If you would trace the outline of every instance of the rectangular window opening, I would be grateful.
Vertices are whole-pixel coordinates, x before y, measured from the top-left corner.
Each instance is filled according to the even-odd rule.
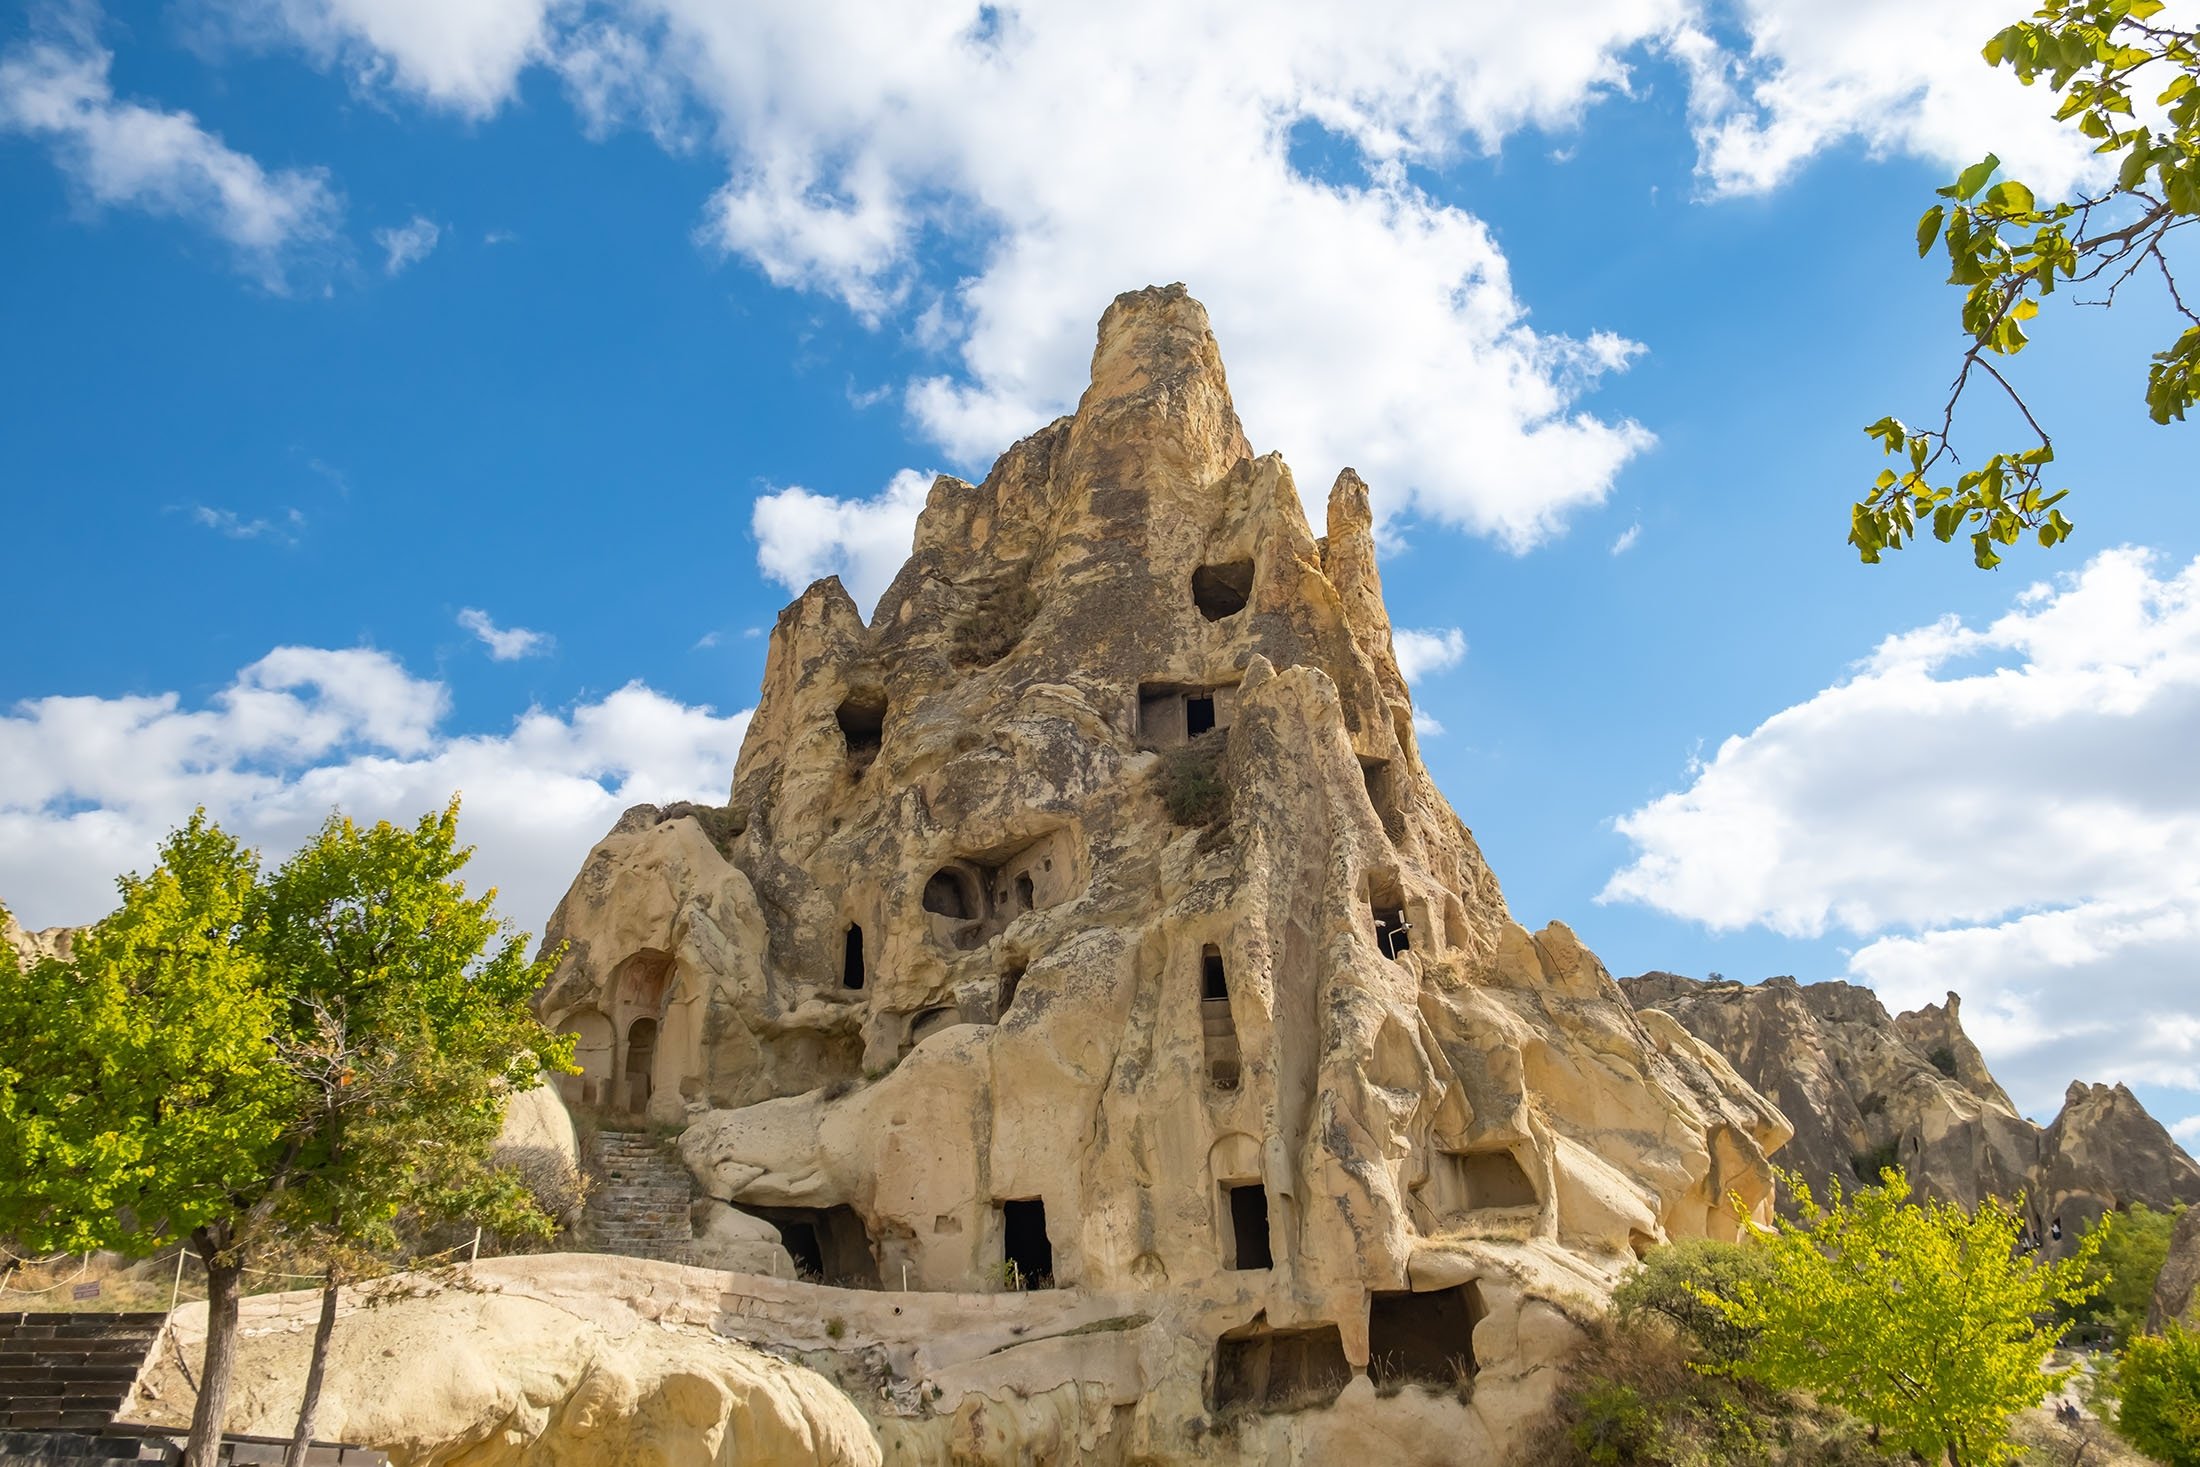
[[[1202,961],[1202,991],[1201,996],[1204,1001],[1228,1000],[1229,994],[1223,960],[1217,945],[1209,944],[1203,948]]]
[[[1054,1283],[1053,1249],[1047,1230],[1043,1198],[1008,1200],[1001,1204],[1004,1272],[1012,1271],[1020,1286],[1028,1289],[1051,1288]]]
[[[1215,701],[1212,695],[1192,695],[1185,698],[1186,736],[1194,739],[1216,727]]]
[[[1271,1269],[1273,1262],[1270,1241],[1267,1198],[1263,1184],[1254,1182],[1226,1186],[1234,1248],[1229,1267],[1235,1270]]]

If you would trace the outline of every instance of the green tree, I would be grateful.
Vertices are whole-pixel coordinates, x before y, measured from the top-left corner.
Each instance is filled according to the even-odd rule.
[[[341,1278],[399,1245],[401,1226],[463,1216],[520,1233],[547,1228],[520,1178],[489,1160],[506,1097],[569,1062],[569,1045],[535,1022],[527,1003],[549,966],[524,960],[525,936],[504,930],[493,915],[493,892],[469,900],[456,875],[471,853],[456,843],[457,802],[408,831],[385,824],[363,830],[337,816],[295,857],[263,882],[257,858],[198,814],[165,844],[153,875],[122,879],[123,907],[82,937],[73,964],[44,963],[0,987],[0,1230],[42,1249],[112,1248],[141,1255],[186,1239],[208,1272],[208,1336],[187,1461],[195,1467],[214,1461],[234,1372],[239,1286],[249,1260],[277,1240],[325,1259],[329,1275],[301,1428],[308,1436]]]
[[[493,912],[494,890],[469,898],[459,875],[472,851],[457,843],[457,801],[406,829],[385,822],[364,828],[337,814],[260,889],[254,941],[266,965],[287,977],[289,1014],[280,1054],[306,1102],[297,1130],[305,1142],[279,1216],[293,1240],[324,1259],[322,1305],[290,1460],[301,1463],[310,1436],[343,1280],[369,1275],[404,1247],[404,1232],[458,1219],[511,1235],[545,1237],[553,1226],[518,1173],[496,1164],[492,1154],[508,1096],[537,1084],[544,1069],[570,1069],[570,1041],[545,1030],[529,1002],[554,965],[556,953],[529,964],[523,935],[505,929]]]
[[[1870,495],[1853,506],[1849,542],[1869,564],[1927,527],[1943,543],[1967,534],[1977,566],[1990,569],[2027,532],[2049,547],[2066,540],[2074,527],[2058,506],[2068,490],[2050,489],[2044,476],[2054,459],[2053,439],[1995,361],[2013,357],[2029,344],[2028,327],[2059,287],[2089,287],[2098,293],[2089,304],[2109,305],[2136,276],[2162,288],[2177,336],[2151,359],[2143,392],[2149,415],[2159,425],[2181,420],[2200,396],[2200,298],[2181,295],[2165,243],[2200,216],[2200,33],[2161,23],[2162,0],[2048,0],[2030,18],[2001,30],[1983,48],[1988,65],[2009,67],[2026,86],[2043,79],[2061,100],[2055,115],[2094,142],[2114,181],[2066,200],[2043,201],[2022,181],[2003,176],[1994,154],[1964,170],[1917,222],[1919,256],[1941,249],[1950,266],[1949,283],[1964,288],[1961,327],[1969,339],[1935,428],[1920,429],[1886,416],[1866,430],[1898,464],[1881,472]],[[2035,441],[1991,455],[1961,473],[1952,439],[1958,407],[1967,389],[1979,378],[1990,379],[2017,408]]]
[[[2200,1334],[2189,1333],[2172,1321],[2161,1336],[2134,1336],[2117,1365],[2116,1382],[2119,1397],[2115,1418],[2116,1428],[2139,1450],[2170,1467],[2200,1467]]]
[[[1734,1327],[1755,1336],[1734,1372],[1777,1390],[1803,1390],[1869,1424],[1883,1448],[1961,1467],[2012,1460],[2018,1453],[2005,1436],[2010,1414],[2038,1402],[2062,1377],[2041,1368],[2062,1327],[2038,1322],[2058,1307],[2088,1296],[2084,1274],[2097,1244],[2090,1234],[2067,1259],[2047,1263],[2017,1250],[2022,1225],[2015,1211],[1991,1198],[1974,1211],[1936,1201],[1913,1206],[1907,1177],[1896,1168],[1881,1183],[1844,1198],[1837,1185],[1822,1208],[1799,1178],[1783,1173],[1801,1214],[1758,1236],[1771,1264],[1769,1280],[1736,1280],[1728,1294],[1706,1292],[1703,1299]]]
[[[2157,1278],[2168,1255],[2171,1234],[2181,1208],[2161,1213],[2137,1202],[2127,1210],[2104,1212],[2089,1231],[2097,1236],[2097,1253],[2087,1278],[2100,1292],[2068,1312],[2075,1321],[2104,1327],[2120,1341],[2132,1339],[2142,1331]]]
[[[198,813],[161,847],[161,863],[149,876],[120,879],[121,908],[79,936],[71,964],[43,961],[10,982],[0,973],[0,1232],[41,1250],[112,1248],[140,1257],[183,1241],[204,1265],[208,1283],[208,1337],[188,1451],[192,1467],[211,1463],[226,1410],[241,1280],[246,1257],[264,1237],[300,1148],[293,1129],[301,1097],[271,1040],[283,1023],[283,997],[249,938],[258,859]]]

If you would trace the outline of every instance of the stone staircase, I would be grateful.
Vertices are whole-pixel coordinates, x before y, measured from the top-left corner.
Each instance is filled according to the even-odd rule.
[[[0,1432],[99,1429],[108,1426],[129,1392],[146,1355],[161,1332],[165,1313],[0,1313]]]
[[[669,1155],[665,1144],[650,1132],[606,1131],[597,1132],[592,1149],[596,1185],[586,1204],[586,1227],[595,1244],[606,1252],[678,1262],[688,1261],[692,1244],[690,1209],[694,1194],[691,1179],[685,1168]]]

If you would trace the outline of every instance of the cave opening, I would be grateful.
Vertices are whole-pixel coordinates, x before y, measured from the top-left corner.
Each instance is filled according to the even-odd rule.
[[[1203,947],[1202,960],[1202,999],[1208,1001],[1220,1000],[1227,1001],[1229,993],[1223,959],[1218,945],[1208,944]]]
[[[1228,618],[1243,610],[1248,603],[1254,575],[1254,563],[1248,559],[1219,564],[1199,566],[1191,576],[1191,589],[1195,606],[1206,620],[1212,622]]]
[[[1270,1240],[1268,1205],[1264,1184],[1256,1182],[1228,1184],[1226,1190],[1230,1216],[1233,1247],[1228,1267],[1234,1270],[1258,1270],[1271,1268],[1273,1264]]]
[[[765,1207],[741,1204],[741,1209],[773,1225],[803,1280],[841,1287],[877,1289],[881,1284],[877,1262],[862,1217],[851,1207],[844,1204],[823,1208]]]
[[[1470,1283],[1446,1289],[1421,1292],[1379,1290],[1370,1295],[1369,1336],[1369,1374],[1376,1387],[1408,1382],[1454,1387],[1472,1378],[1478,1367],[1474,1356],[1473,1329],[1486,1312],[1477,1287]]]
[[[860,925],[851,923],[846,930],[844,945],[844,957],[841,983],[844,990],[856,991],[864,988],[866,979],[863,932]]]
[[[1216,725],[1215,698],[1210,694],[1198,694],[1185,697],[1186,738],[1195,738],[1213,729]]]
[[[1285,1412],[1332,1404],[1353,1376],[1335,1323],[1276,1331],[1257,1319],[1253,1326],[1224,1335],[1217,1341],[1212,1383],[1214,1408],[1238,1406],[1273,1412]]]
[[[853,772],[859,776],[875,758],[882,744],[883,727],[889,704],[883,692],[859,689],[848,694],[836,709],[836,720],[842,733]]]
[[[1043,1198],[1007,1200],[1001,1204],[1004,1263],[1026,1289],[1053,1288],[1053,1249],[1047,1230]]]
[[[951,866],[941,868],[928,879],[923,894],[923,907],[928,912],[954,920],[970,920],[981,915],[982,900],[971,877],[960,869]]]

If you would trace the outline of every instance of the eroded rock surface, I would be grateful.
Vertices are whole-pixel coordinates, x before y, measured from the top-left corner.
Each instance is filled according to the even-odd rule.
[[[1973,1206],[1985,1196],[2023,1197],[2036,1238],[2054,1252],[2058,1219],[2063,1241],[2071,1241],[2104,1210],[2141,1201],[2157,1209],[2200,1199],[2200,1169],[2124,1086],[2072,1084],[2057,1119],[2043,1129],[2016,1111],[1961,1026],[1959,998],[1891,1017],[1871,990],[1837,981],[1806,984],[1779,977],[1754,985],[1652,973],[1620,981],[1643,1015],[1662,1011],[1731,1060],[1741,1076],[1777,1103],[1796,1130],[1779,1163],[1821,1190],[1831,1180],[1851,1189],[1897,1161],[1923,1193]]]
[[[676,1467],[879,1467],[881,1451],[865,1419],[834,1384],[812,1371],[713,1332],[719,1297],[704,1271],[611,1258],[564,1255],[487,1261],[469,1268],[354,1290],[336,1325],[316,1426],[320,1439],[373,1445],[389,1454],[394,1467],[515,1467],[521,1463],[579,1467],[650,1463]],[[288,1439],[294,1426],[320,1296],[310,1292],[249,1297],[242,1302],[240,1347],[228,1430]],[[188,1424],[205,1328],[205,1305],[180,1308],[140,1376],[122,1419],[177,1426]]]
[[[1175,286],[1123,295],[1106,314],[1079,409],[1009,448],[982,483],[935,482],[906,564],[867,623],[836,580],[816,583],[780,615],[727,806],[632,809],[592,853],[548,931],[571,948],[540,1003],[545,1018],[580,1037],[579,1101],[686,1124],[681,1151],[713,1199],[773,1226],[808,1279],[961,1297],[1111,1299],[1141,1323],[1045,1351],[1027,1344],[967,1367],[880,1428],[905,1461],[1340,1461],[1378,1440],[1388,1461],[1489,1462],[1548,1391],[1551,1366],[1618,1268],[1658,1240],[1736,1233],[1729,1193],[1762,1205],[1786,1121],[1714,1052],[1665,1015],[1637,1016],[1597,959],[1558,923],[1533,934],[1513,921],[1477,845],[1424,770],[1381,592],[1366,485],[1340,474],[1319,536],[1280,457],[1255,456],[1236,418],[1203,308]]]

